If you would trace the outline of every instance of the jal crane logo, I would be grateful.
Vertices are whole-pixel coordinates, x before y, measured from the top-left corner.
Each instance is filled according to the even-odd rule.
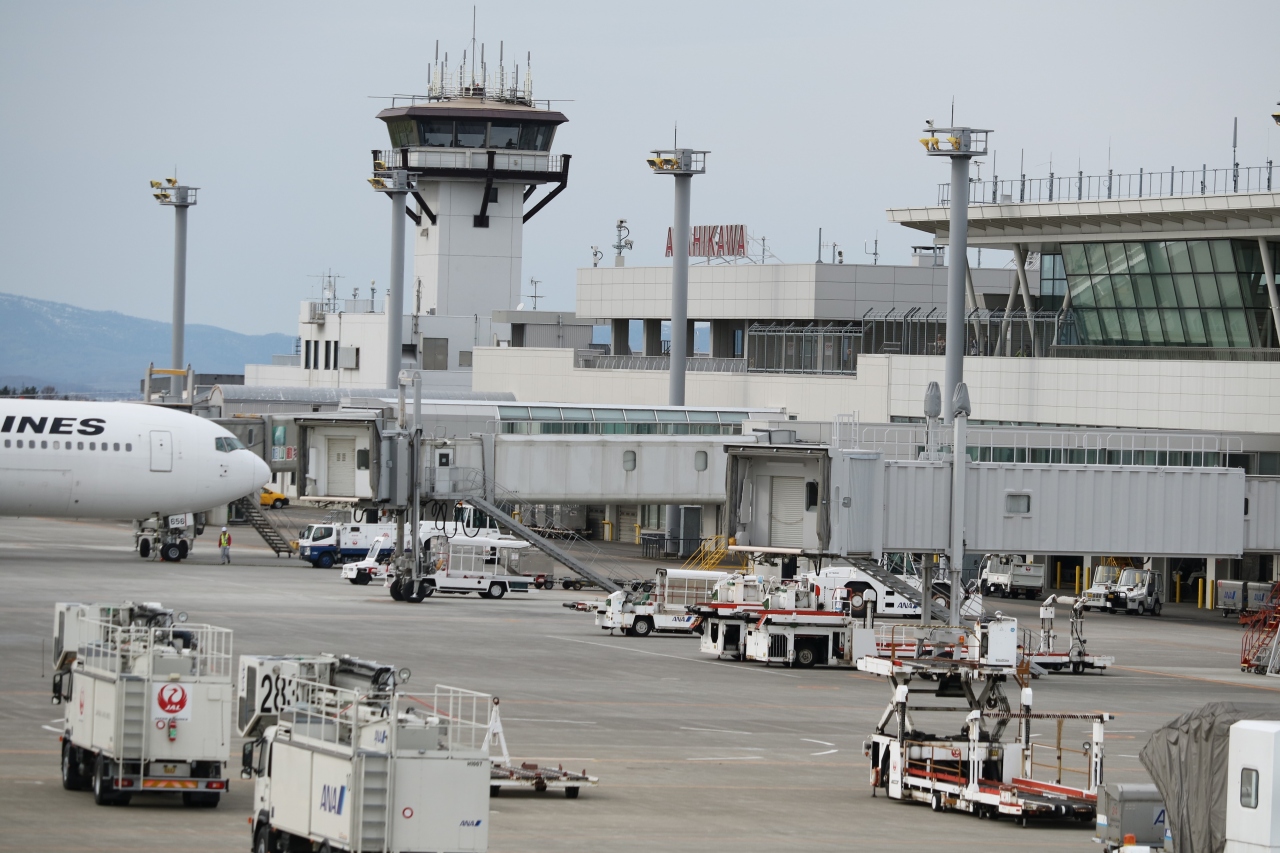
[[[163,713],[173,715],[179,714],[186,708],[188,700],[188,693],[182,685],[178,684],[164,685],[158,692],[156,699],[159,710]]]

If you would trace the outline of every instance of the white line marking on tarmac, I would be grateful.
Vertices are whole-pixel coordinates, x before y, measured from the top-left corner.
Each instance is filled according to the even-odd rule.
[[[833,747],[835,745],[832,743],[813,739],[805,738],[801,738],[801,740],[807,742],[827,746]]]
[[[825,751],[812,753],[811,752],[811,756],[819,756],[831,754],[836,753],[840,750],[837,749],[833,749]]]
[[[695,658],[690,658],[615,645],[570,638],[554,635],[544,635],[550,638],[560,640],[624,651],[681,660],[703,664],[726,667],[739,672],[750,673],[772,674],[784,677],[799,678],[800,676],[768,669],[741,667],[729,664]]]
[[[63,729],[57,728],[47,725],[41,725],[41,728],[47,731],[49,731],[60,735],[63,734]]]
[[[596,725],[596,722],[588,721],[580,721],[557,719],[513,718],[515,717],[507,717],[507,721],[535,722],[540,723],[554,723],[578,725]]]
[[[730,734],[751,735],[752,733],[744,731],[726,730],[707,728],[682,727],[681,726],[680,730],[699,732],[730,733]]]
[[[688,761],[715,761],[738,760],[744,760],[761,759],[763,756],[755,755],[749,756],[721,757],[691,758],[687,758]]]

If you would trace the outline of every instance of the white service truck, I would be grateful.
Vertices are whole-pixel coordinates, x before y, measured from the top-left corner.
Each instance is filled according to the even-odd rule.
[[[326,568],[364,559],[376,539],[384,538],[384,547],[379,556],[388,559],[393,552],[397,525],[393,523],[382,523],[327,521],[310,525],[299,532],[298,547],[299,557],[318,568]],[[468,505],[461,505],[455,508],[454,520],[424,519],[419,523],[419,539],[423,540],[441,534],[448,536],[498,536],[499,532],[493,521],[486,513]],[[406,530],[404,547],[413,550],[413,538]]]
[[[412,694],[399,691],[409,671],[344,657],[254,656],[240,659],[240,733],[252,737],[243,747],[241,777],[254,780],[253,815],[250,819],[254,853],[331,850],[389,853],[482,853],[487,850],[491,769],[489,744],[490,695],[438,685],[430,692]]]
[[[69,790],[92,790],[97,805],[127,804],[135,793],[180,792],[185,806],[215,807],[228,786],[226,768],[230,751],[231,671],[231,630],[186,622],[186,616],[153,603],[116,604],[56,603],[53,636],[53,702],[64,710],[61,758],[62,785]]]
[[[979,579],[981,592],[984,596],[991,595],[1006,598],[1014,597],[1039,598],[1044,587],[1045,573],[1045,565],[1028,560],[1024,555],[1000,554],[988,554],[983,557]]]
[[[599,603],[595,610],[595,620],[598,627],[607,631],[623,630],[627,636],[649,637],[654,631],[686,633],[692,632],[697,616],[689,611],[690,607],[709,600],[716,584],[728,577],[730,573],[701,570],[671,569],[657,568],[653,590],[637,592],[620,591],[612,593]]]

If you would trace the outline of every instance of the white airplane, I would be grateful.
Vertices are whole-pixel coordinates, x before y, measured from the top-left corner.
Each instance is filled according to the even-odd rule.
[[[187,413],[144,404],[0,399],[0,515],[128,519],[205,511],[257,492],[271,478],[269,467],[227,430],[210,421]]]

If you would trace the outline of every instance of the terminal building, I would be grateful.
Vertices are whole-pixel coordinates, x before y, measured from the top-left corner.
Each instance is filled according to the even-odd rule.
[[[442,468],[475,469],[535,502],[581,505],[591,533],[616,540],[664,529],[666,505],[696,505],[702,536],[733,536],[740,524],[726,480],[725,447],[792,433],[794,445],[831,448],[841,423],[884,438],[897,424],[914,436],[927,384],[944,373],[947,265],[968,260],[948,256],[949,186],[939,186],[936,205],[891,209],[888,218],[928,239],[905,265],[755,263],[750,259],[690,266],[687,406],[667,407],[672,273],[670,266],[579,269],[574,312],[525,311],[520,291],[523,224],[567,186],[570,156],[551,152],[556,128],[568,118],[532,100],[530,83],[451,81],[440,71],[428,95],[380,112],[392,147],[373,153],[375,171],[395,167],[412,174],[413,271],[407,289],[400,367],[420,377],[433,448],[430,478],[462,476]],[[1253,485],[1280,474],[1280,307],[1275,284],[1280,207],[1269,164],[1262,167],[972,182],[969,247],[1012,251],[1012,267],[966,269],[966,375],[975,425],[993,430],[968,452],[976,463],[1242,468]],[[403,397],[385,387],[387,316],[374,297],[342,299],[331,282],[319,299],[301,305],[298,351],[246,369],[245,389],[217,388],[203,401],[208,413],[253,434],[289,494],[321,504],[358,503],[376,493],[378,430],[398,416]],[[1241,553],[1200,564],[1207,576],[1270,579],[1276,545],[1255,534]],[[1280,516],[1254,501],[1252,531],[1275,528]]]

